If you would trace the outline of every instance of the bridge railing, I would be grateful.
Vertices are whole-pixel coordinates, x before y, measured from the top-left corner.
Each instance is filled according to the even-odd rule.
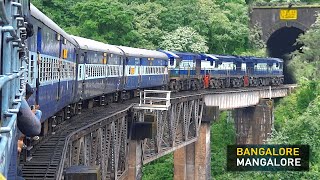
[[[168,110],[171,104],[170,101],[171,95],[171,91],[157,90],[143,90],[145,91],[140,91],[140,101],[139,105],[134,108],[136,108],[140,109],[159,110]]]
[[[8,1],[0,0],[0,45],[1,49],[0,56],[1,63],[0,64],[1,69],[0,82],[1,104],[0,149],[0,173],[5,177],[16,176],[17,140],[16,134],[17,130],[17,116],[20,106],[21,98],[23,98],[24,89],[23,87],[26,68],[22,67],[22,62],[19,57],[19,53],[21,53],[21,59],[25,57],[25,46],[26,30],[24,22],[24,8],[27,8],[27,1],[23,1],[21,5],[20,0],[14,0]]]

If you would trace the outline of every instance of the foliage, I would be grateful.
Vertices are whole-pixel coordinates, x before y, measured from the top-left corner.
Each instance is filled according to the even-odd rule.
[[[133,24],[134,24],[135,33],[137,36],[137,41],[134,42],[133,46],[136,47],[151,49],[155,49],[159,43],[160,39],[159,38],[165,33],[158,27],[160,27],[162,23],[160,19],[158,17],[162,12],[168,10],[160,4],[158,4],[154,2],[147,2],[144,4],[131,3],[131,9],[134,13],[134,20]]]
[[[259,24],[255,24],[254,27],[249,30],[249,44],[252,49],[258,49],[265,48],[266,46],[265,42],[262,39],[262,29],[260,25]]]
[[[126,10],[126,7],[122,4],[115,1],[109,0],[104,0],[102,1],[87,1],[79,3],[72,7],[71,11],[75,14],[76,22],[75,26],[72,26],[66,29],[73,32],[77,35],[80,35],[89,38],[106,42],[113,44],[121,44],[126,45],[132,40],[133,32],[133,12]]]
[[[298,51],[293,54],[293,59],[289,65],[293,70],[294,68],[296,79],[298,79],[301,83],[301,81],[310,80],[319,80],[320,78],[320,53],[318,49],[320,45],[320,41],[317,40],[320,38],[320,18],[318,14],[316,21],[306,33],[298,38],[297,42],[303,44],[304,44],[302,51]]]
[[[226,0],[222,1],[208,0],[177,0],[173,1],[161,0],[156,1],[140,0],[120,0],[116,1],[108,0],[102,0],[90,1],[78,0],[74,1],[70,0],[42,0],[31,0],[36,6],[69,33],[117,45],[123,45],[144,48],[155,49],[163,45],[163,38],[170,35],[182,28],[190,27],[199,35],[195,39],[200,38],[201,42],[207,42],[204,44],[202,43],[199,49],[199,44],[195,44],[191,49],[193,50],[218,54],[233,54],[245,51],[250,48],[248,36],[249,32],[248,24],[248,13],[246,4],[244,0]],[[179,37],[184,39],[184,36]]]
[[[275,128],[278,129],[286,125],[288,121],[295,121],[296,118],[300,116],[305,112],[309,105],[309,103],[313,101],[319,94],[320,87],[315,82],[311,82],[309,81],[302,84],[301,83],[299,89],[294,93],[288,97],[281,100],[278,104],[276,109],[275,110],[275,117],[277,118],[275,124]]]
[[[143,167],[143,174],[142,179],[145,180],[158,180],[169,179],[173,179],[173,155],[171,154],[169,154],[152,162],[146,166]]]
[[[208,51],[208,47],[206,45],[206,40],[200,35],[192,28],[188,27],[179,27],[179,28],[172,32],[173,33],[168,33],[162,37],[163,41],[160,43],[160,47],[164,49],[177,51],[188,52],[206,52]]]
[[[230,115],[232,115],[228,112],[221,112],[220,116],[218,121],[213,123],[211,127],[211,176],[214,177],[223,176],[221,175],[225,173],[225,167],[227,160],[226,162],[227,145],[231,145],[235,143],[235,135],[234,122],[230,120]]]

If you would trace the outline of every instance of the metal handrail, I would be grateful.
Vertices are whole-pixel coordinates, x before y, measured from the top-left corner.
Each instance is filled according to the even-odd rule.
[[[3,28],[2,26],[2,31],[5,32],[9,32],[11,36],[12,36],[14,40],[21,41],[21,40],[18,36],[14,28],[15,27],[9,26],[4,26]]]
[[[14,73],[10,75],[5,76],[1,75],[3,76],[0,75],[0,88],[1,90],[3,86],[10,81],[16,78],[21,76],[25,71],[26,73],[26,70],[24,70],[17,73]]]
[[[133,108],[137,108],[140,109],[159,110],[167,110],[171,105],[170,101],[171,97],[171,91],[157,90],[143,90],[145,91],[140,91],[140,101],[138,105]],[[150,96],[150,94],[161,94],[166,96],[164,97]],[[149,93],[149,97],[148,95]]]

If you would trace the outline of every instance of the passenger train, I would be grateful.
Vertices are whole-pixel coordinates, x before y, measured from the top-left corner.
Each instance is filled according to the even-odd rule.
[[[80,112],[83,106],[91,106],[95,103],[102,105],[116,101],[121,101],[136,96],[141,89],[168,89],[173,91],[194,90],[205,88],[233,88],[251,86],[279,85],[283,83],[283,60],[274,58],[263,58],[191,53],[183,52],[174,52],[163,50],[148,50],[129,47],[109,45],[104,43],[80,37],[69,35],[50,19],[31,4],[29,22],[33,27],[34,35],[28,39],[29,59],[28,83],[35,89],[35,93],[29,100],[29,104],[38,104],[43,113],[41,121],[43,125],[43,134],[54,131],[54,127],[62,121]]]

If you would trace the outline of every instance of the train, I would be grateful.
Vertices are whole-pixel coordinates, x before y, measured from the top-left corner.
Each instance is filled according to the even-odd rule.
[[[54,131],[55,127],[61,122],[80,112],[83,107],[91,107],[96,104],[105,105],[111,102],[122,101],[137,96],[139,91],[146,89],[164,89],[175,91],[197,90],[208,88],[216,89],[221,88],[233,88],[257,86],[274,86],[283,84],[283,61],[280,59],[208,54],[201,53],[179,52],[163,50],[151,50],[129,47],[112,45],[81,37],[71,35],[67,33],[39,10],[31,4],[28,19],[28,23],[32,25],[33,36],[28,38],[29,60],[28,82],[35,92],[29,99],[29,104],[38,104],[43,114],[41,119],[43,135]]]

